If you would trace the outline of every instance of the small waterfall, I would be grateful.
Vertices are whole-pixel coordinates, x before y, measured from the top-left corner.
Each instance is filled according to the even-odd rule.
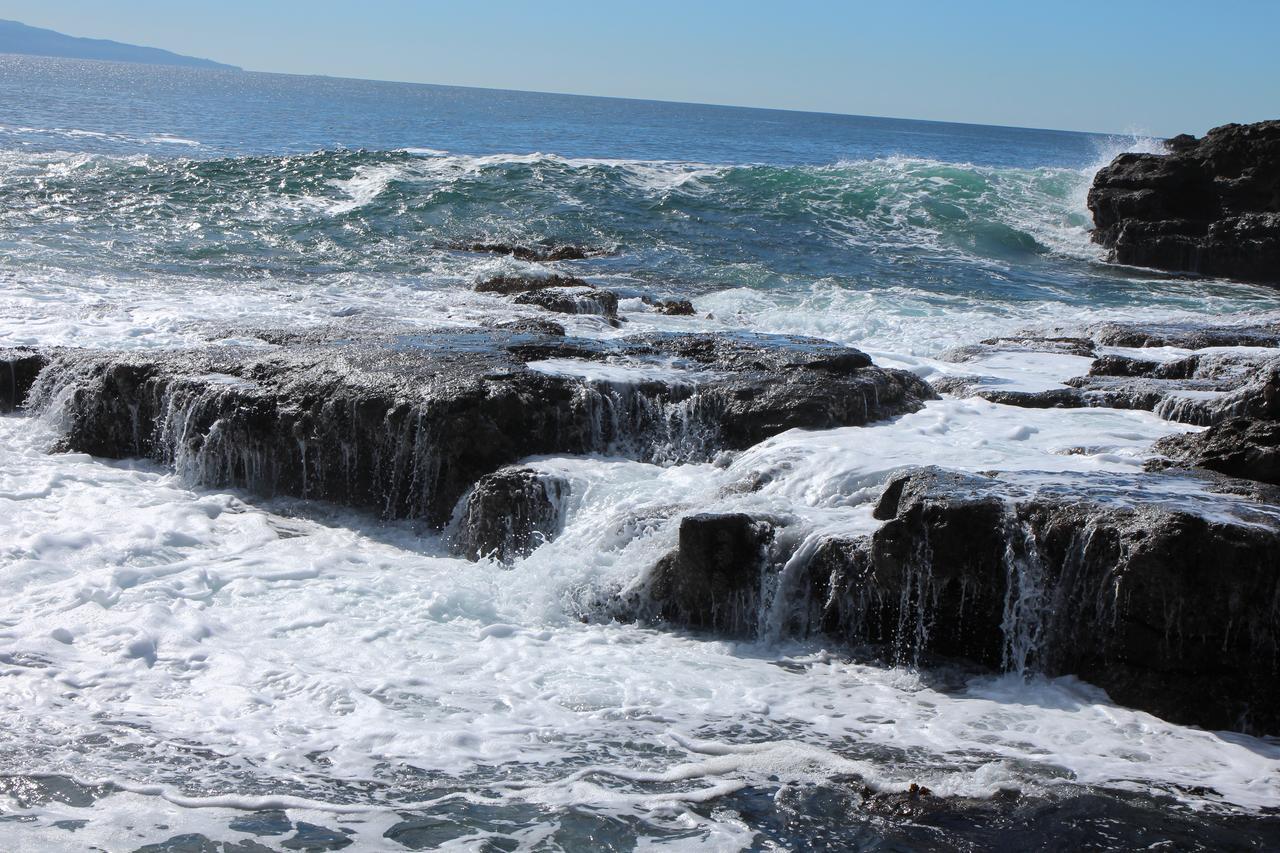
[[[815,601],[815,584],[810,569],[823,539],[823,534],[810,533],[790,555],[777,573],[762,579],[760,610],[757,616],[758,634],[762,640],[776,643],[789,636],[803,637],[818,633],[821,629],[821,611],[828,601]]]
[[[915,543],[913,557],[904,568],[898,603],[897,621],[892,640],[892,658],[895,663],[917,665],[922,654],[927,649],[933,620],[933,612],[937,602],[937,590],[934,583],[933,553],[927,534]]]
[[[716,395],[686,381],[619,381],[558,377],[542,380],[547,386],[473,380],[473,385],[403,400],[394,390],[338,389],[290,379],[256,381],[211,370],[203,355],[185,356],[171,375],[166,362],[149,362],[130,355],[101,358],[81,353],[56,362],[38,378],[31,405],[56,421],[68,447],[108,457],[143,456],[168,464],[192,485],[244,488],[264,496],[289,495],[374,509],[387,518],[420,518],[444,525],[457,501],[481,476],[530,455],[602,453],[662,464],[709,459],[721,446]],[[532,393],[543,395],[543,403],[531,407],[525,399]]]
[[[1047,626],[1047,603],[1050,599],[1046,584],[1046,573],[1032,525],[1011,515],[1005,526],[1006,547],[1004,552],[1005,586],[1003,616],[1000,627],[1003,636],[1002,669],[1024,676],[1030,674],[1039,662]]]
[[[585,411],[589,429],[584,448],[586,452],[597,452],[661,464],[703,460],[709,458],[718,447],[717,421],[704,396],[690,382],[665,385],[652,382],[628,382],[595,380],[581,384],[575,394],[576,402]]]

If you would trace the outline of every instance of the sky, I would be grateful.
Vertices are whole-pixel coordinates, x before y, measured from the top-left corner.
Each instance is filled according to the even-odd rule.
[[[76,35],[112,39],[235,64],[253,70],[1035,127],[1169,136],[1181,132],[1200,133],[1220,123],[1280,118],[1280,0],[1108,0],[893,0],[736,0],[649,0],[645,2],[368,0],[0,0],[0,17]]]

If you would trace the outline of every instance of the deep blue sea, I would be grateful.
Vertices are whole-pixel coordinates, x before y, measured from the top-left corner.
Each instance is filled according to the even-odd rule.
[[[664,466],[593,457],[538,460],[575,484],[565,532],[512,567],[458,560],[432,535],[351,512],[212,490],[158,465],[51,452],[47,418],[0,416],[0,850],[634,850],[1275,849],[1280,842],[1280,747],[1271,741],[1180,727],[1120,706],[1078,679],[890,669],[855,662],[815,642],[738,643],[583,618],[584,591],[629,589],[672,546],[680,513],[714,507],[786,514],[798,529],[866,532],[879,484],[903,465],[934,463],[971,470],[1136,472],[1155,438],[1186,428],[1145,413],[1101,409],[1040,412],[947,397],[898,422],[819,433],[792,432],[713,463]],[[473,290],[476,280],[501,273],[579,275],[622,296],[620,326],[587,315],[558,317],[572,334],[609,338],[647,331],[752,330],[825,336],[922,375],[959,369],[936,358],[947,348],[1031,327],[1067,330],[1104,319],[1243,319],[1274,310],[1275,290],[1110,266],[1090,241],[1085,196],[1093,172],[1122,150],[1157,150],[1158,140],[905,120],[0,55],[0,346],[181,347],[221,340],[260,346],[243,329],[355,322],[462,326],[541,311]],[[988,365],[1011,383],[1046,387],[1083,369],[1075,356]],[[489,243],[588,248],[586,260],[539,263],[464,248]],[[865,797],[919,784],[935,793],[924,808]],[[658,315],[645,299],[690,298],[694,316]],[[763,470],[757,494],[737,486]]]

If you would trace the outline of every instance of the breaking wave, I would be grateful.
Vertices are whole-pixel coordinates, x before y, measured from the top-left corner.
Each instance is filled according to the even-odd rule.
[[[452,241],[484,237],[530,241],[547,238],[609,246],[630,252],[671,252],[674,245],[729,262],[767,264],[783,258],[781,273],[803,270],[785,259],[836,252],[835,258],[891,252],[1002,264],[1042,255],[1093,258],[1083,198],[1091,170],[1066,168],[1000,168],[905,157],[840,162],[826,166],[720,165],[688,162],[566,158],[548,154],[465,156],[419,148],[395,151],[322,151],[301,155],[213,159],[12,152],[0,153],[0,198],[13,229],[42,241],[53,223],[76,222],[80,252],[130,263],[183,267],[295,262],[303,258],[326,269],[422,269],[421,260]],[[118,240],[122,227],[133,235],[124,245]]]

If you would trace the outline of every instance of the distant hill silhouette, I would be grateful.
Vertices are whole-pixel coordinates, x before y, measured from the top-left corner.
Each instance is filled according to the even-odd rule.
[[[28,26],[16,21],[0,20],[0,53],[8,53],[86,59],[105,60],[226,70],[242,70],[237,67],[204,59],[190,57],[155,48],[132,45],[109,40],[72,37],[52,30]]]

